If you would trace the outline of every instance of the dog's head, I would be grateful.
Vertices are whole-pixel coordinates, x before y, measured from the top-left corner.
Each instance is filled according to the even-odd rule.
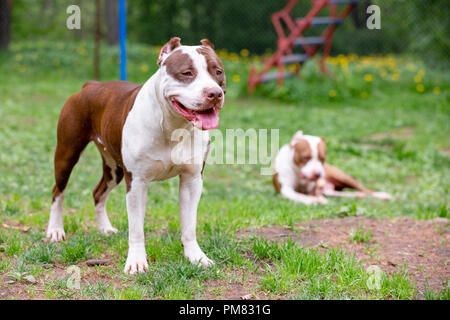
[[[180,38],[174,37],[166,44],[162,48],[160,52],[158,62],[162,75],[160,85],[163,91],[164,98],[166,99],[176,112],[196,126],[200,127],[205,130],[217,128],[219,121],[218,111],[223,108],[224,100],[224,95],[226,91],[226,83],[225,72],[221,61],[214,51],[214,47],[210,41],[206,39],[201,40],[201,45],[197,46],[185,46],[180,44]]]
[[[302,131],[298,131],[291,140],[290,147],[294,149],[294,156],[293,158],[294,166],[298,175],[303,179],[315,181],[325,176],[325,171],[323,166],[326,156],[325,138],[321,137],[307,135],[303,135]]]

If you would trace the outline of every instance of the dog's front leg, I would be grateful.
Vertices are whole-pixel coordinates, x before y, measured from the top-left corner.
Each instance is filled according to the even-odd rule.
[[[335,197],[354,198],[362,198],[366,197],[366,194],[363,192],[355,191],[357,192],[342,191],[332,190],[325,190],[324,193],[324,195],[331,197]]]
[[[327,200],[322,196],[317,197],[303,194],[299,193],[292,188],[285,186],[287,187],[282,187],[280,192],[282,196],[290,200],[292,200],[306,205],[319,204],[327,204]]]
[[[147,199],[148,183],[142,180],[133,178],[130,189],[127,194],[126,198],[128,215],[129,231],[129,247],[127,259],[124,270],[125,273],[129,273],[131,274],[144,272],[148,270],[148,266],[146,256],[144,232],[144,221],[146,202]]]
[[[195,264],[199,263],[204,266],[212,265],[214,262],[208,258],[198,245],[196,237],[196,224],[198,203],[199,203],[202,191],[202,185],[203,183],[201,174],[199,173],[195,175],[187,174],[180,175],[180,190],[179,188],[180,203],[181,239],[184,249],[184,254],[188,260]]]

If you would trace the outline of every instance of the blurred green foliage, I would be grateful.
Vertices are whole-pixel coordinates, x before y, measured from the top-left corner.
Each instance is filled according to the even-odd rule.
[[[320,72],[318,64],[313,61],[309,61],[303,66],[299,76],[302,81],[295,77],[285,79],[282,86],[278,86],[276,81],[269,82],[263,86],[257,86],[255,93],[262,96],[293,103],[301,102],[308,103],[316,102],[320,99],[322,103],[329,102],[341,103],[353,98],[362,99],[375,99],[382,93],[388,93],[393,96],[408,92],[420,95],[427,94],[444,97],[448,104],[450,84],[450,74],[444,70],[428,67],[423,61],[412,56],[405,55],[399,56],[390,54],[386,55],[359,56],[354,54],[345,55],[341,54],[335,57],[329,57],[326,64],[329,76],[325,75]]]
[[[215,43],[217,48],[225,48],[236,53],[244,48],[249,49],[251,53],[261,54],[267,50],[276,50],[276,35],[270,20],[270,15],[284,6],[287,1],[260,0],[256,1],[229,0],[225,1],[195,0],[127,0],[127,15],[128,35],[130,41],[160,46],[172,36],[179,36],[187,43],[196,43],[206,36]],[[364,8],[359,8],[359,15],[363,22],[358,28],[354,20],[349,16],[344,24],[335,33],[332,54],[345,53],[367,54],[380,53],[407,53],[420,55],[426,63],[447,62],[450,56],[450,39],[448,35],[450,23],[447,17],[450,7],[450,2],[446,0],[422,0],[408,1],[386,0],[372,0],[371,3],[379,5],[381,9],[381,30],[368,30],[365,26]],[[89,39],[93,38],[94,12],[94,1],[80,0],[16,0],[13,5],[12,22],[12,41],[27,39],[44,38],[48,40],[77,39]],[[70,31],[65,28],[66,8],[73,3],[80,6],[82,15],[81,20],[82,29],[78,31]],[[296,17],[304,16],[311,7],[311,1],[300,1],[292,14]],[[104,22],[102,32],[107,32]]]

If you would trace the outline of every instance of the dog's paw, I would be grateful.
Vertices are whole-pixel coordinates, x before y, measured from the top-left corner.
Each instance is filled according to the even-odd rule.
[[[314,198],[315,197],[307,197],[309,198],[304,198],[297,201],[304,205],[308,206],[316,204],[316,202]]]
[[[383,192],[375,192],[371,195],[374,197],[382,200],[391,200],[392,198],[392,197],[389,193]]]
[[[205,255],[196,263],[200,262],[200,266],[201,265],[206,268],[207,267],[211,266],[215,264],[213,260],[210,259]]]
[[[328,200],[323,196],[318,196],[317,198],[316,196],[315,203],[320,204],[328,204]]]
[[[124,270],[124,273],[130,274],[131,275],[137,273],[143,273],[147,271],[148,271],[148,265],[146,257],[130,257],[130,255],[127,259]]]
[[[192,263],[195,264],[199,264],[204,267],[206,267],[210,266],[214,264],[214,261],[208,258],[200,248],[199,248],[197,244],[196,246],[192,246],[191,248],[185,248],[185,255],[188,260]]]
[[[355,198],[360,199],[366,198],[367,194],[363,192],[354,192],[354,194]]]
[[[204,253],[203,255],[195,257],[187,257],[190,262],[194,264],[198,265],[198,264],[205,268],[215,264],[213,260],[209,259]]]
[[[312,205],[321,204],[327,204],[328,202],[328,201],[325,197],[321,196],[308,196],[307,198],[301,199],[301,203],[308,206]]]
[[[118,231],[119,230],[115,228],[110,225],[108,226],[100,226],[98,227],[99,231],[105,235],[109,235],[113,233],[117,233]]]
[[[62,228],[49,228],[46,235],[50,242],[57,242],[62,241],[66,239],[64,229]]]

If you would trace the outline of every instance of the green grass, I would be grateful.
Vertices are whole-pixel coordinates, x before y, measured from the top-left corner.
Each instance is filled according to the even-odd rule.
[[[350,233],[349,237],[351,241],[363,243],[367,243],[371,238],[372,237],[371,230],[363,230],[365,229],[361,226],[357,226],[359,227],[355,230],[352,230]]]
[[[427,69],[430,84],[440,83],[440,94],[427,91],[420,93],[413,89],[405,90],[406,83],[383,85],[377,82],[366,99],[345,86],[342,98],[330,99],[327,89],[319,90],[320,78],[328,86],[340,87],[339,79],[331,80],[317,74],[302,90],[305,101],[294,95],[285,99],[279,95],[274,96],[287,102],[265,98],[264,89],[251,98],[242,96],[248,67],[245,61],[224,61],[229,83],[226,105],[221,114],[220,130],[224,133],[227,128],[279,128],[280,145],[288,142],[294,132],[301,129],[306,133],[327,137],[328,161],[361,180],[367,187],[392,193],[395,200],[386,202],[369,199],[330,199],[328,205],[307,207],[280,198],[273,190],[270,177],[259,175],[261,165],[208,165],[204,173],[204,190],[198,213],[198,239],[205,252],[219,264],[206,270],[190,264],[183,258],[178,213],[178,179],[150,184],[145,225],[146,243],[150,272],[131,277],[122,273],[127,253],[127,222],[124,184],[118,187],[108,201],[109,217],[119,233],[107,237],[97,232],[91,192],[101,176],[101,160],[93,144],[86,149],[69,182],[66,195],[64,219],[67,241],[56,244],[42,242],[48,220],[53,182],[53,154],[55,146],[57,117],[65,100],[91,78],[91,44],[57,44],[40,41],[13,44],[11,52],[0,56],[0,90],[0,223],[18,223],[32,227],[29,232],[0,228],[0,271],[1,275],[15,274],[18,283],[26,283],[25,276],[32,275],[41,282],[28,285],[29,296],[43,296],[51,298],[126,299],[188,299],[205,297],[212,281],[245,282],[245,278],[256,277],[256,290],[266,292],[269,297],[282,296],[291,299],[412,299],[417,291],[406,273],[384,274],[381,289],[373,291],[366,286],[368,274],[356,259],[348,253],[332,248],[322,251],[304,248],[292,241],[275,243],[260,238],[236,239],[236,230],[274,224],[293,228],[296,223],[313,219],[353,216],[389,217],[406,216],[418,219],[449,217],[448,211],[450,179],[449,134],[450,113],[447,74]],[[130,81],[143,82],[156,68],[156,54],[153,48],[130,45]],[[105,47],[102,63],[103,81],[117,78],[117,52]],[[81,290],[77,291],[67,288],[67,274],[55,272],[73,264],[80,266],[83,277]],[[82,264],[86,259],[108,257],[112,263],[105,267],[89,268]],[[448,288],[441,292],[427,291],[427,298],[448,298]],[[364,230],[354,241],[366,242],[371,239]],[[391,134],[376,139],[370,138],[378,132]],[[240,74],[240,82],[232,82],[233,74]],[[406,127],[412,134],[400,136]],[[47,264],[55,266],[47,269],[42,266]]]
[[[447,279],[447,282],[444,282],[442,283],[443,289],[438,292],[433,292],[435,291],[428,289],[430,288],[426,288],[425,293],[425,298],[428,300],[450,300],[450,285]]]

